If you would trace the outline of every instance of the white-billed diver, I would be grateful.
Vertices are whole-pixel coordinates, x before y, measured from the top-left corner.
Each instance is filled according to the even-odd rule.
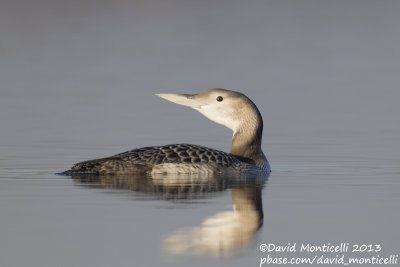
[[[175,103],[193,108],[214,122],[224,125],[233,131],[232,144],[229,153],[193,144],[174,144],[162,146],[145,147],[132,150],[109,157],[85,161],[76,164],[69,170],[61,173],[67,175],[79,175],[83,174],[106,175],[131,174],[188,173],[209,174],[235,172],[270,172],[270,166],[261,148],[263,125],[262,116],[254,103],[242,93],[218,88],[205,91],[198,94],[172,94],[166,93],[156,94],[160,97]]]

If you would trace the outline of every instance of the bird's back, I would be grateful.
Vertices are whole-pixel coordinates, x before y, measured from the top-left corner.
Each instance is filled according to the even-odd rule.
[[[222,172],[226,169],[239,166],[246,161],[228,153],[198,145],[186,144],[170,144],[172,145],[145,147],[136,149],[121,153],[110,157],[80,162],[74,165],[71,170],[66,171],[62,174],[70,175],[87,174],[123,174],[158,173],[182,173],[205,172]]]

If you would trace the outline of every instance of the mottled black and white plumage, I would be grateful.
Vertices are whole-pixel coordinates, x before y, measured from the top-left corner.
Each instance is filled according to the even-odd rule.
[[[81,162],[74,165],[73,168],[62,173],[67,175],[90,174],[104,175],[119,174],[172,173],[223,173],[230,172],[271,171],[268,162],[261,149],[261,143],[263,123],[262,118],[257,108],[252,101],[240,93],[223,89],[212,89],[201,93],[192,95],[186,94],[157,94],[161,97],[178,104],[188,106],[197,110],[208,118],[233,130],[232,144],[230,153],[192,144],[177,144],[139,148],[109,157]]]
[[[251,165],[253,163],[246,159],[240,159],[235,156],[225,152],[201,146],[190,144],[170,144],[172,145],[145,147],[136,149],[121,153],[110,157],[77,163],[71,170],[64,172],[64,174],[97,174],[101,175],[112,174],[141,173],[154,172],[159,173],[167,172],[180,173],[173,170],[177,164],[181,166],[177,170],[182,170],[186,169],[185,173],[203,172],[204,173],[208,172],[210,168],[218,172],[224,172],[225,168],[239,169],[247,164]],[[208,168],[201,168],[204,164]]]

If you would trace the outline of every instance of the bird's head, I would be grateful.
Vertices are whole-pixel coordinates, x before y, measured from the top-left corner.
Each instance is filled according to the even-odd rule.
[[[243,94],[238,92],[216,88],[217,89],[212,89],[196,94],[178,94],[162,93],[157,95],[165,99],[180,105],[188,106],[198,111],[211,120],[215,122],[223,125],[231,129],[235,132],[244,124],[249,120],[254,120],[262,117],[261,116],[253,102]]]

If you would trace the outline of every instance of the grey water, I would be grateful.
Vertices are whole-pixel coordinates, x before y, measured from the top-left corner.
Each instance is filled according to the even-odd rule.
[[[12,1],[2,0],[0,12],[0,267],[106,266],[259,266],[260,258],[268,256],[259,249],[261,244],[373,244],[382,245],[381,257],[400,253],[400,88],[400,22],[398,1],[181,1],[177,0],[157,1],[61,1]],[[243,92],[257,104],[264,119],[263,150],[270,161],[272,172],[269,177],[68,177],[55,175],[79,161],[113,155],[137,147],[175,143],[193,143],[229,151],[231,132],[194,111],[162,100],[155,93],[194,93],[215,87],[219,87]],[[373,256],[377,253],[348,254],[359,257]],[[295,254],[270,252],[270,256]]]

